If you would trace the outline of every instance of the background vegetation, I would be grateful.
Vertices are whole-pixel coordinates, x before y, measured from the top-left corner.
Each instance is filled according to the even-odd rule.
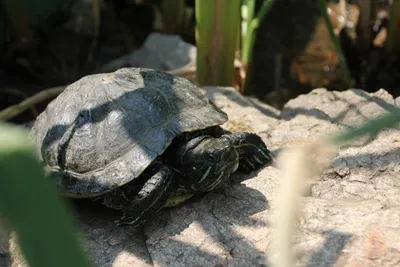
[[[0,110],[0,120],[7,120],[11,123],[25,123],[31,121],[44,109],[48,102],[61,92],[64,86],[86,75],[99,72],[100,67],[116,57],[128,54],[139,49],[151,32],[178,35],[187,42],[197,46],[197,58],[195,71],[191,70],[197,84],[210,85],[233,86],[244,95],[253,95],[270,104],[280,108],[291,98],[315,88],[324,86],[332,90],[345,90],[353,86],[370,92],[383,87],[396,96],[400,95],[397,85],[400,78],[397,67],[400,48],[399,19],[399,1],[346,1],[304,0],[300,1],[212,0],[185,1],[181,0],[140,1],[82,0],[56,1],[19,0],[1,0],[0,13]],[[80,246],[68,208],[64,202],[58,198],[52,185],[45,177],[26,135],[26,130],[2,121],[0,128],[0,213],[3,223],[16,231],[21,248],[30,266],[89,266],[89,261]],[[394,109],[389,116],[333,138],[334,142],[343,142],[361,134],[372,134],[399,121],[399,110]]]

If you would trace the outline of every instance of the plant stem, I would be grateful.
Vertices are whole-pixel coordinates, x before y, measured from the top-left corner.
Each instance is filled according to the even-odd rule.
[[[400,1],[398,0],[393,0],[393,2],[390,7],[389,16],[388,34],[387,47],[388,52],[390,55],[397,54],[399,53],[400,49],[400,39],[399,35],[400,29]]]
[[[266,0],[257,14],[253,19],[255,5],[255,1],[251,0],[248,3],[248,12],[249,12],[247,33],[244,41],[243,50],[242,57],[243,55],[243,64],[248,65],[251,59],[257,30],[262,20],[269,11],[272,6],[273,0]]]
[[[324,20],[326,25],[332,42],[333,42],[337,55],[338,55],[340,67],[344,75],[345,81],[348,87],[352,87],[352,78],[349,70],[342,50],[339,43],[338,39],[335,34],[333,28],[331,21],[327,13],[327,8],[326,1],[324,0],[319,0],[318,2],[321,14]]]
[[[165,33],[170,34],[183,34],[184,21],[185,11],[185,1],[183,0],[162,0],[161,3],[161,8],[163,13],[164,27]]]
[[[236,49],[237,40],[239,32],[240,10],[240,0],[196,0],[196,33],[197,55],[197,70],[196,79],[199,86],[211,85],[216,86],[232,86],[234,71],[234,60]]]

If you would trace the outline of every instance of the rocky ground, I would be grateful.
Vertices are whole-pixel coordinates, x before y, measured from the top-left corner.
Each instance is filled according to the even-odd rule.
[[[266,266],[270,262],[266,252],[270,245],[272,229],[268,217],[275,202],[280,170],[274,165],[246,177],[234,176],[236,183],[221,191],[196,197],[180,206],[164,210],[156,219],[141,231],[135,231],[129,228],[117,228],[113,223],[119,213],[94,204],[78,205],[76,210],[83,244],[97,265],[118,267],[133,266]],[[341,147],[331,166],[327,168],[302,199],[303,205],[296,235],[294,239],[298,266],[400,266],[400,153],[400,132],[398,127],[383,132],[372,138]],[[258,132],[276,155],[284,148],[314,140],[318,137],[352,127],[388,111],[395,106],[400,106],[400,98],[395,99],[382,89],[370,95],[360,90],[350,90],[342,92],[330,92],[324,89],[316,89],[287,103],[281,112],[250,98],[244,98],[231,88],[207,87],[204,93],[231,116],[226,128]],[[15,251],[13,238],[9,243],[5,233],[0,234],[0,266],[23,266],[21,256]]]

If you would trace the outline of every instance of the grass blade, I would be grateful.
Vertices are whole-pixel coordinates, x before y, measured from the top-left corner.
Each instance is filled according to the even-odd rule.
[[[344,75],[344,78],[348,87],[352,87],[352,77],[346,62],[346,59],[340,45],[339,41],[334,32],[333,27],[331,21],[327,12],[327,5],[325,0],[319,0],[318,2],[320,11],[325,23],[334,46],[339,59],[339,64],[342,71]]]

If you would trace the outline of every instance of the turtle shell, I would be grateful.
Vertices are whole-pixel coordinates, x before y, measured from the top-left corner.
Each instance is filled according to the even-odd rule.
[[[74,197],[89,197],[103,194],[136,178],[151,164],[154,159],[163,153],[175,137],[183,133],[222,124],[228,120],[227,115],[204,96],[200,89],[187,80],[164,72],[140,68],[123,68],[111,73],[95,74],[84,77],[69,86],[55,99],[47,107],[37,118],[30,132],[30,137],[36,145],[38,154],[49,176],[54,178],[60,195]]]

